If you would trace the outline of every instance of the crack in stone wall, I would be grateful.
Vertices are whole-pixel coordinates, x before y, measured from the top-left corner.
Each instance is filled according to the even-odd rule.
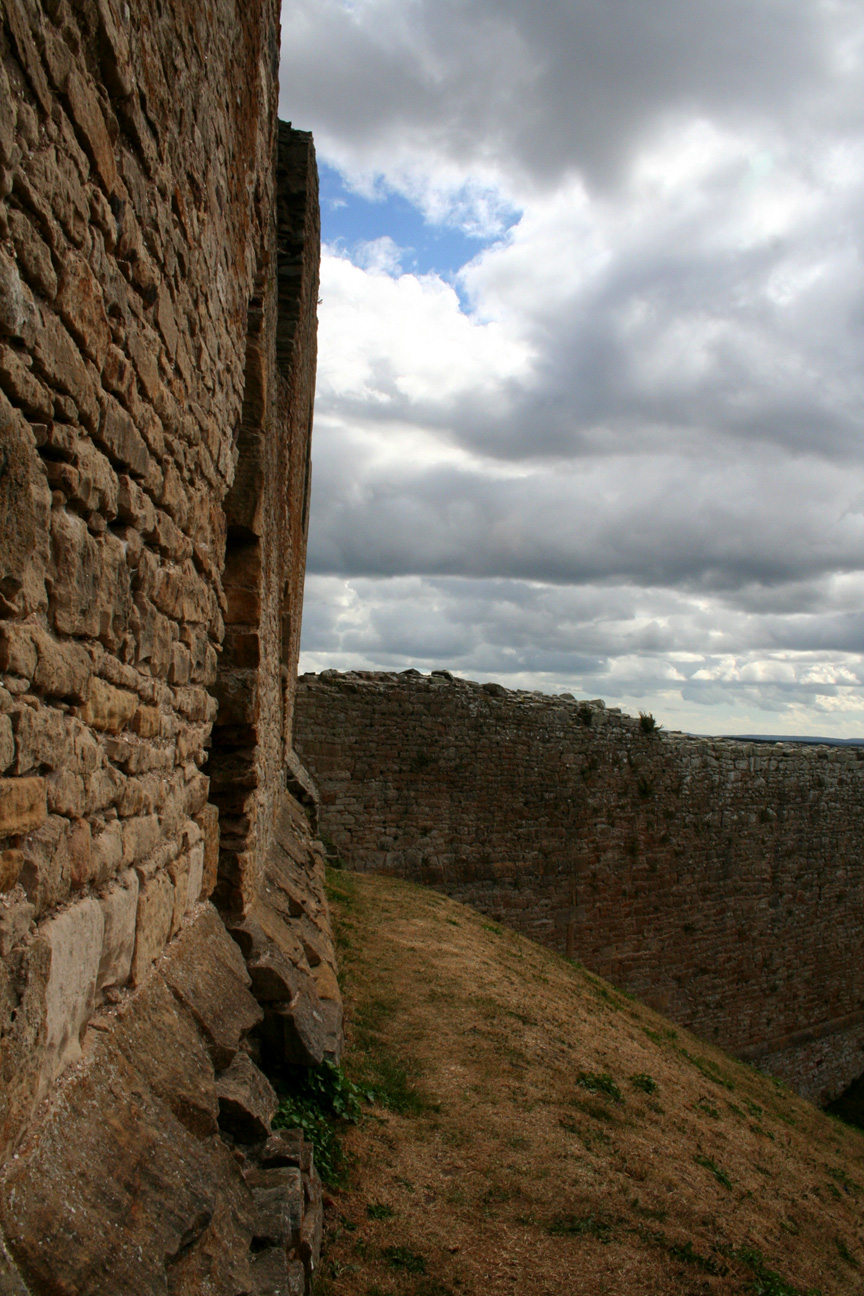
[[[300,676],[296,707],[296,747],[321,791],[321,826],[333,852],[354,869],[384,871],[432,885],[587,965],[694,1031],[790,1082],[806,1096],[824,1104],[864,1072],[864,973],[858,953],[864,919],[864,752],[857,749],[739,742],[643,731],[640,721],[598,703],[479,685],[442,672],[408,673],[326,673]]]
[[[295,1067],[339,1059],[342,1007],[323,885],[324,856],[313,835],[314,790],[290,745],[305,556],[319,249],[317,175],[311,136],[277,122],[279,31],[278,1],[0,0],[0,1175],[0,1291],[32,1293],[299,1293],[310,1290],[320,1239],[320,1184],[300,1133],[270,1134],[278,1083]]]

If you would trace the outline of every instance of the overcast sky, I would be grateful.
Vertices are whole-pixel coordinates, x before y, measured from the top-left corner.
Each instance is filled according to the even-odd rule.
[[[314,132],[322,179],[323,261],[311,527],[301,669],[447,669],[470,678],[595,698],[691,731],[864,735],[864,92],[863,0],[303,0],[284,0],[281,115]]]

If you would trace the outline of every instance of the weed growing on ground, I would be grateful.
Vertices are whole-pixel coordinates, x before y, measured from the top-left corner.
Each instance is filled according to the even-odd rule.
[[[367,1216],[372,1219],[382,1220],[393,1217],[394,1213],[393,1209],[385,1203],[369,1203],[366,1208]]]
[[[604,1244],[611,1242],[612,1223],[602,1217],[597,1217],[592,1213],[584,1216],[565,1215],[556,1217],[549,1225],[547,1231],[552,1236],[589,1236],[597,1238]]]
[[[782,1278],[780,1274],[768,1267],[760,1251],[754,1248],[744,1248],[729,1253],[731,1257],[746,1265],[751,1271],[754,1281],[747,1286],[754,1296],[822,1296],[821,1290],[817,1288],[800,1289]]]
[[[383,1253],[389,1266],[394,1270],[417,1274],[426,1274],[426,1262],[423,1256],[404,1246],[388,1246]]]
[[[634,1089],[650,1094],[654,1093],[658,1087],[656,1082],[650,1074],[646,1073],[635,1073],[630,1076],[630,1083]]]
[[[608,1098],[617,1103],[623,1103],[624,1099],[619,1087],[608,1073],[597,1073],[580,1071],[575,1078],[575,1084],[591,1093]]]
[[[707,1169],[721,1185],[728,1189],[732,1189],[732,1182],[728,1175],[719,1167],[713,1159],[703,1154],[695,1154],[694,1159],[695,1163]]]

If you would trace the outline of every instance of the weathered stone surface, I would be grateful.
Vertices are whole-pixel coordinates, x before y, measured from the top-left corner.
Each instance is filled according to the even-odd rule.
[[[65,256],[59,282],[56,303],[63,320],[85,354],[99,366],[103,364],[111,338],[110,329],[105,311],[102,291],[90,267],[83,257],[71,252]]]
[[[255,1222],[250,1194],[226,1149],[216,1140],[202,1141],[190,1134],[108,1039],[98,1042],[98,1055],[65,1092],[62,1106],[50,1112],[36,1141],[9,1167],[0,1212],[11,1252],[39,1289],[72,1296],[84,1292],[110,1292],[112,1296],[162,1296],[171,1290],[171,1268],[191,1265],[191,1252],[209,1251],[210,1290],[224,1295],[249,1289],[248,1244]]]
[[[218,1104],[213,1068],[198,1031],[190,1016],[178,1003],[159,976],[155,974],[142,986],[122,1008],[114,1033],[116,1048],[143,1077],[153,1094],[161,1100],[188,1131],[200,1140],[217,1133]]]
[[[92,669],[92,658],[82,645],[67,641],[59,644],[40,627],[34,627],[32,631],[32,641],[37,654],[37,661],[32,677],[34,685],[45,695],[55,696],[74,701],[82,701],[86,692]]]
[[[80,1037],[94,1008],[103,937],[103,916],[99,905],[94,899],[86,898],[43,924],[39,932],[51,951],[50,974],[46,989],[45,1040],[41,1087],[43,1093],[59,1073],[81,1056]]]
[[[48,520],[50,508],[50,491],[38,461],[32,433],[17,413],[2,429],[2,446],[0,452],[0,530],[4,542],[0,546],[0,608],[8,616],[25,616],[44,607],[46,603],[45,580],[48,552]]]
[[[46,791],[45,780],[39,777],[0,779],[0,836],[8,836],[14,834],[26,834],[39,827],[45,820],[47,816]]]
[[[193,922],[182,930],[166,953],[160,972],[172,990],[191,1013],[206,1039],[214,1065],[220,1070],[230,1065],[238,1050],[241,1037],[261,1021],[262,1011],[248,990],[249,980],[241,955],[212,907],[207,905]]]
[[[14,849],[0,850],[0,893],[9,891],[16,886],[24,860],[24,855],[20,850]]]
[[[96,985],[97,993],[109,987],[124,986],[129,979],[135,945],[139,884],[137,874],[129,869],[99,900],[103,921],[103,938]]]
[[[163,872],[141,880],[137,904],[136,939],[131,968],[131,981],[138,985],[148,973],[154,959],[162,953],[170,935],[174,904],[174,889],[170,877]]]
[[[305,1271],[301,1262],[288,1260],[285,1249],[280,1247],[269,1247],[253,1255],[251,1268],[254,1296],[303,1296],[305,1289]]]
[[[138,709],[138,699],[137,695],[116,687],[95,676],[90,681],[89,691],[86,702],[78,711],[78,715],[81,720],[98,730],[111,733],[118,733],[126,727]]]
[[[242,1049],[217,1079],[217,1092],[219,1103],[219,1123],[238,1143],[253,1144],[265,1141],[270,1133],[270,1124],[278,1105],[278,1098],[270,1083]]]
[[[303,1185],[301,1171],[294,1167],[252,1169],[245,1171],[245,1179],[252,1193],[256,1215],[255,1236],[260,1242],[275,1246],[290,1247],[300,1245],[303,1214]]]

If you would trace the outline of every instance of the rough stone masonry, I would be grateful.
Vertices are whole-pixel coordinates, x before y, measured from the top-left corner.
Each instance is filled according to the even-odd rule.
[[[301,675],[296,702],[296,745],[321,790],[321,825],[334,853],[352,868],[379,870],[430,884],[577,959],[696,1032],[786,1080],[815,1102],[828,1102],[864,1073],[864,866],[864,750],[833,747],[736,742],[652,731],[601,702],[520,692],[454,678],[445,671]]]
[[[323,885],[323,856],[310,831],[313,792],[290,746],[307,524],[319,250],[317,176],[311,137],[277,122],[279,0],[0,0],[0,1177],[0,1292],[84,1296],[309,1292],[320,1240],[320,1185],[301,1135],[270,1130],[277,1100],[270,1079],[340,1054],[342,1013]]]

